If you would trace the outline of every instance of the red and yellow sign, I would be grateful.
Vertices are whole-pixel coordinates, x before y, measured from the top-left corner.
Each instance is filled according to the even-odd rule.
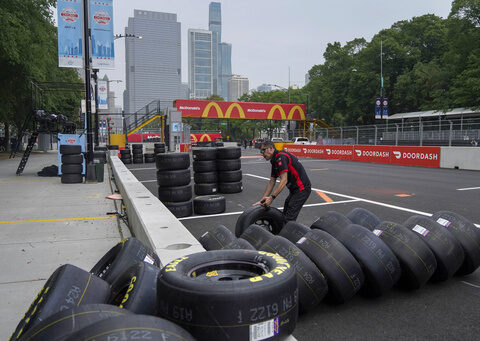
[[[301,121],[305,120],[305,105],[301,104],[258,103],[252,102],[230,102],[220,101],[198,100],[189,100],[179,99],[175,101],[177,110],[182,112],[182,117],[214,118],[227,119],[257,119],[264,120],[268,119],[277,120],[294,120]]]
[[[221,133],[191,133],[190,135],[190,139],[192,143],[199,142],[214,141],[217,139],[221,139]]]

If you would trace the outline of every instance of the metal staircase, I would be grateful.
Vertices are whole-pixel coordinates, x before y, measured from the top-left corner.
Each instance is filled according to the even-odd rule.
[[[30,137],[28,143],[16,172],[16,176],[22,174],[32,150],[37,138],[39,134],[38,132],[34,132]]]
[[[128,135],[139,129],[143,125],[154,118],[158,117],[162,115],[160,105],[160,100],[154,100],[146,105],[146,106],[140,109],[133,114],[129,115],[126,119],[126,129]]]

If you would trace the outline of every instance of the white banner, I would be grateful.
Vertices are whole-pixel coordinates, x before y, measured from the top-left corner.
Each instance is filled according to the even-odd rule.
[[[108,94],[107,81],[99,80],[98,83],[98,108],[101,109],[108,109]]]

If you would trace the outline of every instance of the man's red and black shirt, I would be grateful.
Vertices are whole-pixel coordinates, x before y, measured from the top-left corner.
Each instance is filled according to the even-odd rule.
[[[270,161],[272,166],[271,177],[276,178],[280,176],[283,172],[288,172],[287,179],[288,177],[287,186],[291,192],[302,191],[306,188],[310,188],[311,184],[309,179],[306,173],[304,168],[296,157],[292,154],[288,152],[284,151],[278,151],[276,150],[273,155]]]

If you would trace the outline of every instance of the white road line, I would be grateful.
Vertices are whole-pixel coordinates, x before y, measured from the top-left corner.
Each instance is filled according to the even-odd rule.
[[[133,168],[128,170],[130,170],[130,171],[145,170],[155,170],[158,168]]]
[[[238,211],[236,212],[232,212],[217,214],[209,215],[193,216],[182,218],[177,219],[179,220],[188,220],[206,218],[218,217],[222,216],[239,215],[245,212],[241,211]],[[353,202],[360,201],[358,200],[344,200],[346,201],[329,202],[310,204],[304,205],[303,208],[308,207],[313,207],[327,205],[340,204]],[[280,210],[283,210],[283,207],[274,207]]]
[[[473,287],[478,288],[480,289],[480,286],[478,285],[473,284],[465,281],[460,281],[463,283]]]
[[[320,191],[325,193],[328,194],[335,195],[349,199],[370,203],[386,207],[395,209],[409,212],[422,215],[430,216],[433,214],[420,211],[410,209],[398,206],[388,204],[380,202],[370,200],[356,197],[333,192],[320,189],[312,188],[312,190],[316,191]],[[244,175],[253,177],[265,180],[271,180],[268,178],[259,176],[251,174],[244,174]]]
[[[472,187],[470,188],[465,188],[458,189],[456,190],[460,191],[475,190],[480,189],[480,187]]]
[[[157,182],[157,180],[145,180],[143,181],[139,181],[142,183]]]
[[[242,162],[242,165],[259,164],[265,164],[269,165],[270,163],[271,162],[267,161],[263,160],[265,161],[253,162]],[[307,162],[314,162],[323,161],[321,162],[330,161],[340,161],[338,160],[323,160],[309,159],[307,160],[301,160],[302,163]]]

